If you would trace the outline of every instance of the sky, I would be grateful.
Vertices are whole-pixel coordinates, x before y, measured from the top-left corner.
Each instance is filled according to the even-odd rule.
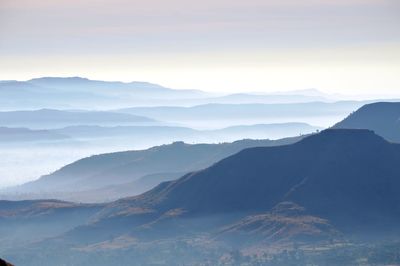
[[[23,80],[41,76],[80,76],[102,80],[147,81],[178,89],[197,89],[214,92],[262,92],[296,90],[314,88],[331,93],[356,94],[400,94],[400,0],[234,0],[145,0],[0,0],[0,80],[12,79]]]

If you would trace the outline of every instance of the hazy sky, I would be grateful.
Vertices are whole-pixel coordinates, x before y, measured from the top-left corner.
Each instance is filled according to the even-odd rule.
[[[269,91],[317,88],[328,92],[349,93],[400,93],[400,0],[200,0],[47,0],[0,0],[0,79],[27,79],[39,76],[83,76],[95,79],[132,81],[136,80],[149,81],[175,88],[183,88],[233,92],[244,91]]]

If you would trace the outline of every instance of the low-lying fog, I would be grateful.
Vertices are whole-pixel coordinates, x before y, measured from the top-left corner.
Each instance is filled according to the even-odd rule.
[[[225,128],[217,130],[196,130],[185,127],[111,127],[89,126],[77,126],[48,131],[49,134],[57,133],[69,137],[64,139],[29,141],[19,138],[13,133],[13,141],[0,141],[0,151],[2,159],[0,163],[0,188],[16,185],[37,179],[81,158],[97,154],[128,150],[145,149],[154,146],[171,143],[175,141],[183,141],[187,143],[210,143],[231,142],[245,138],[260,139],[277,139],[311,133],[323,128],[313,126],[303,123],[287,123],[287,124],[240,126]],[[210,128],[218,124],[204,121],[204,126],[198,124],[198,128]],[[223,120],[219,124],[223,124]]]

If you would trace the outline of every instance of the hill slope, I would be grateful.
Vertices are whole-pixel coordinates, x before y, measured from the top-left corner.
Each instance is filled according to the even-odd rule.
[[[333,128],[363,129],[367,129],[371,130],[387,139],[387,140],[395,142],[400,142],[400,102],[380,102],[365,105],[350,115],[342,121],[336,124]]]
[[[121,152],[97,155],[79,160],[37,180],[10,190],[19,194],[29,194],[25,197],[47,197],[80,201],[90,199],[94,201],[101,201],[115,199],[126,196],[139,194],[163,181],[172,180],[188,172],[203,169],[224,158],[238,152],[243,149],[251,147],[281,145],[297,142],[302,137],[296,137],[278,140],[242,140],[231,143],[211,144],[198,144],[192,145],[181,142],[176,142],[172,144],[159,146],[145,150]],[[137,187],[129,192],[128,187],[133,189],[133,185]],[[145,176],[151,181],[146,183]]]
[[[122,265],[133,259],[138,263],[147,264],[178,262],[183,264],[204,262],[204,258],[221,258],[224,251],[236,248],[250,250],[283,243],[334,243],[339,240],[342,244],[352,239],[400,237],[400,195],[398,191],[400,184],[400,145],[391,143],[367,130],[327,130],[306,138],[294,144],[282,146],[249,148],[222,160],[206,169],[188,174],[175,181],[166,182],[139,196],[122,199],[105,205],[90,218],[89,222],[55,238],[39,243],[33,248],[19,252],[13,251],[9,257],[18,262],[26,262],[20,254],[40,254],[47,259],[43,265],[57,264],[61,262],[80,263],[87,261],[95,261],[97,265],[107,265],[107,259],[120,258]]]
[[[153,209],[162,214],[173,209],[182,209],[186,215],[195,216],[236,213],[251,213],[268,211],[282,201],[291,201],[304,207],[310,213],[328,219],[341,229],[354,226],[376,227],[385,224],[381,229],[387,229],[392,226],[397,227],[400,217],[400,196],[396,189],[400,186],[400,168],[398,164],[400,157],[400,145],[391,144],[368,130],[326,130],[319,134],[311,136],[295,144],[283,146],[250,148],[225,159],[205,170],[186,175],[175,181],[165,183],[142,195],[121,201],[122,209],[142,206]],[[116,205],[112,204],[109,209],[115,218],[113,209]],[[108,212],[104,211],[104,217],[109,217]]]

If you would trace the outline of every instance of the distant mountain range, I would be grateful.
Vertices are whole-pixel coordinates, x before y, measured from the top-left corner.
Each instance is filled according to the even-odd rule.
[[[390,141],[396,142],[400,142],[400,102],[380,102],[365,105],[356,111],[350,114],[347,118],[333,126],[333,128],[365,129],[371,130],[385,138]]]
[[[364,104],[363,102],[345,102],[327,103],[320,102],[287,104],[209,104],[190,107],[162,107],[136,107],[118,110],[118,112],[151,117],[155,119],[166,121],[193,119],[204,119],[207,117],[211,119],[239,117],[237,118],[248,118],[252,116],[256,117],[265,116],[269,117],[280,116],[278,117],[310,116],[336,115],[340,113],[349,113],[353,111]]]
[[[203,169],[224,158],[249,147],[282,145],[298,141],[302,137],[294,137],[280,140],[242,140],[231,143],[211,144],[198,144],[192,145],[181,142],[155,147],[145,150],[120,152],[93,156],[79,160],[35,181],[13,188],[7,189],[8,198],[54,198],[78,201],[98,202],[117,199],[126,196],[140,194],[162,182],[175,179],[187,172]]]
[[[232,143],[236,148],[225,153],[219,150],[228,144],[212,145],[178,145],[179,142],[172,145],[156,147],[148,151],[156,151],[160,162],[174,161],[163,165],[170,167],[160,169],[156,168],[156,162],[148,156],[148,167],[143,159],[138,160],[146,170],[140,173],[138,165],[130,163],[126,165],[124,160],[125,154],[146,154],[148,150],[144,151],[100,155],[103,160],[101,165],[107,168],[100,174],[99,163],[94,163],[97,156],[75,162],[72,166],[79,166],[73,174],[66,174],[64,168],[49,176],[21,187],[20,193],[26,198],[46,195],[61,199],[91,201],[113,200],[119,197],[139,194],[163,181],[171,180],[186,172],[201,169],[244,148],[258,145],[263,146],[286,144],[296,141],[296,138],[276,142],[268,141],[246,141]],[[400,141],[398,125],[400,114],[400,103],[375,103],[366,105],[354,112],[347,118],[333,126],[333,128],[366,129],[372,130],[390,141]],[[143,134],[151,137],[155,134],[150,127],[124,127],[112,128],[90,127],[82,129],[78,127],[73,127],[55,131],[55,133],[64,136],[82,137],[95,136],[114,136],[121,134],[139,137]],[[211,134],[224,134],[229,135],[242,134],[250,137],[263,131],[271,133],[268,130],[281,130],[281,126],[296,128],[303,125],[293,124],[241,126],[207,132]],[[198,166],[186,167],[175,165],[182,160],[177,158],[179,153],[185,158],[199,162]],[[196,147],[204,147],[204,155],[207,160],[201,161],[195,154]],[[200,133],[194,130],[182,128],[182,136]],[[47,180],[56,180],[56,176],[61,176],[52,188]],[[179,135],[180,128],[170,128],[175,136]],[[70,187],[79,187],[81,192],[73,194]],[[110,167],[106,165],[118,160],[119,165]],[[36,190],[43,192],[35,196],[31,194]],[[162,130],[164,133],[168,131],[154,127],[156,131]],[[130,160],[134,161],[138,159],[134,155]],[[85,164],[90,168],[79,168]],[[219,156],[213,157],[216,152],[220,152]],[[96,166],[93,170],[90,170],[91,165]],[[71,169],[68,165],[65,169]],[[97,180],[95,182],[86,180]],[[182,147],[191,147],[185,149]]]
[[[266,94],[254,93],[231,94],[225,95],[217,95],[196,90],[175,90],[158,85],[146,82],[115,82],[94,80],[90,80],[86,78],[76,77],[60,78],[62,77],[43,77],[25,81],[5,80],[0,82],[0,105],[2,110],[20,110],[50,108],[51,109],[114,109],[135,106],[189,106],[213,103],[228,104],[241,104],[260,103],[264,104],[283,103],[316,102],[316,101],[329,102],[340,100],[339,98],[331,95],[322,93],[316,90],[302,90],[290,92],[282,92]]]
[[[243,93],[223,95],[218,95],[192,90],[174,90],[150,83],[142,82],[132,82],[128,83],[91,80],[85,78],[75,77],[68,78],[47,77],[23,81],[0,81],[0,111],[31,110],[37,110],[49,112],[59,110],[113,110],[120,113],[126,113],[151,119],[193,128],[218,128],[239,125],[264,124],[294,122],[303,122],[325,127],[344,118],[349,113],[365,104],[375,102],[377,100],[359,101],[346,101],[344,97],[340,97],[323,93],[316,90],[301,90],[289,92],[278,92],[266,94],[256,93]],[[26,127],[20,124],[12,126]],[[11,126],[3,123],[0,126]],[[79,125],[88,125],[84,122]],[[29,116],[27,112],[22,115]],[[115,122],[115,126],[121,125]]]
[[[322,129],[322,128],[309,125],[305,123],[288,123],[236,126],[213,130],[198,130],[186,127],[172,126],[159,122],[141,122],[139,121],[148,121],[134,116],[133,117],[122,115],[97,112],[54,112],[50,111],[51,115],[46,118],[46,112],[36,111],[32,113],[23,111],[17,115],[9,115],[6,120],[0,122],[9,125],[21,125],[36,129],[9,127],[0,127],[0,140],[3,144],[11,141],[15,143],[36,142],[38,141],[51,143],[58,140],[65,144],[76,141],[83,143],[96,145],[100,141],[108,140],[110,145],[117,144],[121,146],[124,142],[126,147],[136,142],[147,143],[152,143],[154,139],[167,143],[175,141],[184,141],[192,143],[211,143],[235,141],[241,139],[275,139],[308,134]],[[120,126],[112,126],[114,123],[127,124]],[[95,125],[80,125],[80,123],[92,123]],[[58,126],[65,126],[67,127],[55,128]],[[100,126],[103,125],[111,124],[111,126]],[[5,113],[0,113],[0,117]],[[39,128],[49,128],[45,130]],[[10,119],[14,116],[14,120]]]
[[[305,123],[280,123],[278,124],[265,124],[242,126],[236,126],[212,130],[198,130],[185,127],[171,126],[122,126],[112,127],[90,126],[72,126],[64,128],[52,130],[52,132],[69,136],[76,139],[83,139],[109,138],[114,140],[120,138],[136,139],[145,142],[149,142],[153,138],[165,139],[165,143],[178,140],[201,143],[202,142],[208,143],[233,141],[244,138],[253,139],[276,139],[307,134],[314,132],[323,128],[309,125]]]
[[[170,106],[150,107],[137,107],[115,110],[117,112],[132,114],[142,116],[150,117],[157,120],[170,122],[184,124],[190,127],[195,127],[199,125],[204,127],[218,125],[225,127],[234,125],[257,124],[264,124],[288,122],[304,122],[321,126],[329,126],[344,118],[350,113],[369,102],[345,101],[332,103],[316,102],[281,104],[212,104],[200,105],[189,107]]]
[[[140,103],[144,105],[171,101],[182,98],[197,98],[205,96],[203,92],[191,90],[175,90],[166,88],[158,85],[145,82],[133,82],[127,83],[90,80],[85,78],[75,77],[66,78],[52,77],[43,77],[25,81],[6,81],[0,82],[0,104],[4,110],[27,109],[50,108],[56,109],[87,108],[94,109],[92,108],[106,107],[110,108],[120,106],[131,106]]]
[[[230,128],[214,130],[198,130],[185,127],[169,125],[162,122],[137,122],[132,124],[120,122],[123,126],[113,126],[120,118],[114,120],[108,119],[106,115],[102,116],[101,112],[95,112],[98,120],[85,120],[85,116],[79,116],[79,111],[74,119],[56,119],[45,121],[38,116],[37,121],[25,119],[18,122],[36,129],[8,127],[0,127],[0,148],[4,157],[0,162],[0,187],[15,185],[30,181],[56,170],[63,166],[81,158],[97,154],[129,150],[146,149],[150,147],[178,141],[183,141],[187,143],[212,143],[231,142],[245,138],[260,139],[279,139],[284,137],[299,136],[314,132],[321,128],[302,123],[288,123],[261,125],[241,126]],[[107,125],[106,126],[90,125],[79,125],[80,122],[84,122]],[[54,128],[68,124],[74,125],[60,128]]]
[[[237,126],[246,126],[258,124],[305,123],[324,127],[331,125],[344,118],[350,113],[362,106],[365,102],[347,102],[327,103],[316,102],[312,103],[290,104],[211,104],[188,107],[139,107],[108,111],[67,110],[45,109],[18,111],[8,111],[0,112],[0,126],[7,127],[25,127],[33,129],[51,129],[72,126],[124,126],[163,125],[208,129],[216,129]]]
[[[338,129],[324,131],[290,145],[249,148],[220,161],[206,169],[187,174],[177,180],[163,183],[142,195],[123,199],[107,204],[91,206],[70,206],[69,210],[83,209],[89,212],[99,208],[93,216],[81,216],[86,222],[70,231],[69,219],[56,218],[64,203],[53,206],[44,202],[37,203],[47,207],[44,218],[58,222],[59,229],[53,235],[58,237],[34,243],[27,248],[17,249],[22,240],[13,236],[23,228],[31,228],[25,237],[39,239],[49,235],[48,231],[35,230],[39,226],[29,202],[0,202],[0,228],[9,228],[5,234],[0,234],[1,240],[14,239],[14,246],[4,252],[11,260],[24,265],[55,265],[61,262],[75,264],[90,261],[99,265],[109,265],[111,258],[121,258],[121,265],[133,259],[140,264],[153,264],[159,261],[181,263],[199,263],[205,258],[218,261],[222,255],[232,249],[246,250],[257,249],[273,243],[338,243],[342,245],[354,240],[379,239],[398,236],[400,232],[400,195],[397,190],[400,185],[400,145],[389,143],[369,130],[353,130]],[[12,211],[15,204],[28,204],[24,211]]]
[[[306,93],[302,94],[302,91],[294,92],[274,94],[261,94],[253,93],[255,94],[245,93],[239,93],[222,96],[197,100],[195,104],[219,103],[220,104],[250,104],[257,103],[261,104],[292,103],[317,102],[329,102],[334,100],[328,97],[330,96],[321,93],[318,95],[310,95]]]
[[[102,163],[107,170],[102,173],[98,168],[98,163],[87,163],[98,157],[96,156],[76,162],[72,165],[85,163],[90,167],[95,166],[92,173],[87,170],[77,171],[72,174],[64,174],[64,168],[49,176],[54,181],[53,176],[57,177],[61,173],[62,178],[55,182],[54,187],[45,182],[37,188],[35,184],[41,184],[43,178],[26,186],[22,186],[19,191],[19,197],[26,198],[47,196],[70,200],[96,201],[111,200],[124,196],[139,194],[163,181],[171,180],[186,172],[201,169],[215,162],[244,148],[255,145],[266,146],[294,142],[296,138],[273,142],[268,140],[264,141],[246,141],[233,143],[236,148],[231,152],[221,153],[215,159],[212,154],[218,151],[217,146],[221,148],[225,145],[204,145],[205,149],[204,156],[209,152],[212,159],[207,160],[195,167],[189,167],[183,168],[175,163],[166,164],[169,168],[157,169],[154,159],[149,159],[148,164],[144,164],[146,171],[138,173],[138,165],[129,163],[129,167],[125,165],[124,157],[126,152],[101,155]],[[294,131],[309,133],[317,129],[303,124],[290,123],[286,124],[260,125],[231,127],[226,129],[207,131],[200,131],[186,128],[174,127],[148,127],[144,126],[134,127],[117,127],[77,126],[48,131],[34,131],[23,129],[11,129],[3,128],[1,136],[9,136],[2,139],[6,140],[18,139],[26,134],[35,133],[28,139],[40,139],[41,134],[53,134],[55,139],[65,137],[87,139],[91,138],[122,137],[142,139],[151,138],[160,138],[159,131],[166,137],[170,134],[180,139],[184,139],[189,136],[207,139],[217,138],[217,136],[234,136],[233,139],[245,136],[249,137],[260,136],[261,132],[271,136],[271,134],[284,135],[284,131],[289,130],[292,136]],[[396,141],[399,137],[397,126],[400,113],[399,103],[375,103],[364,106],[336,125],[332,128],[342,128],[369,129],[391,141]],[[171,160],[179,154],[192,160],[198,159],[192,151],[196,150],[197,145],[187,145],[179,146],[177,141],[169,150],[170,145],[152,148],[160,157],[159,162]],[[119,160],[120,165],[107,168],[108,163]],[[133,154],[146,154],[147,151],[132,151],[126,153]],[[78,193],[70,193],[75,189],[76,185],[80,188]],[[134,155],[130,160],[138,160]],[[186,146],[194,149],[181,149]],[[24,134],[15,134],[21,130]],[[42,191],[34,196],[35,191]],[[94,181],[87,181],[88,176],[93,176],[88,179]],[[180,162],[180,158],[174,161]],[[140,163],[144,163],[141,158]],[[65,169],[69,169],[68,165]]]

